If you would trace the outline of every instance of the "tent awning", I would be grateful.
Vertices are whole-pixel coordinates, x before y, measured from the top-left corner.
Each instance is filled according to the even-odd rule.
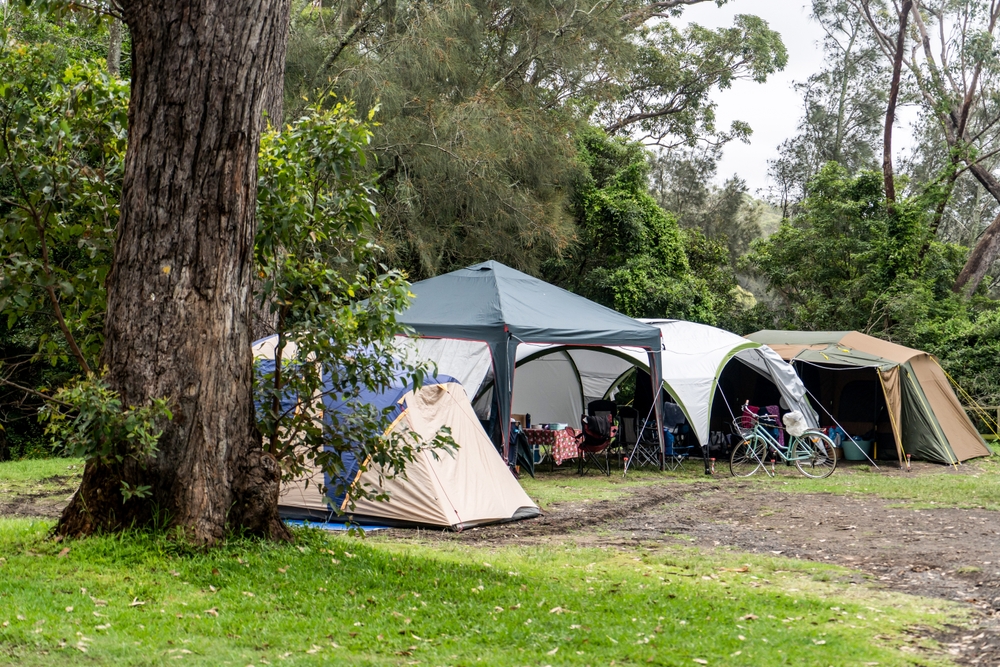
[[[634,346],[646,350],[655,380],[659,381],[660,336],[657,329],[572,293],[494,261],[489,261],[412,284],[411,289],[414,296],[408,309],[399,315],[399,321],[411,327],[419,336],[485,342],[489,347],[492,360],[496,403],[501,424],[506,424],[510,417],[517,346],[522,343],[540,343],[591,346]],[[503,428],[505,450],[509,445],[507,431]]]

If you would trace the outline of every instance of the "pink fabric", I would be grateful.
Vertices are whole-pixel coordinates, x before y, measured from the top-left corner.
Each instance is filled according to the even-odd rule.
[[[785,439],[784,430],[781,425],[780,416],[780,409],[778,405],[766,406],[767,412],[774,418],[774,422],[777,426],[777,438],[779,445],[784,446],[785,444]]]
[[[753,428],[754,424],[758,417],[759,413],[759,408],[756,406],[745,405],[743,408],[743,412],[741,418],[741,424],[742,428],[749,429]]]
[[[580,431],[571,427],[562,430],[530,429],[523,430],[529,443],[545,448],[552,457],[556,465],[560,465],[563,461],[578,458],[577,437]]]

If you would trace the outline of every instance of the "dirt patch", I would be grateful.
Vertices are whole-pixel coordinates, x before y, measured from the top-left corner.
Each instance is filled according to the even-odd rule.
[[[42,480],[29,490],[12,489],[6,493],[0,493],[0,516],[15,517],[33,517],[58,518],[72,495],[75,491],[79,482],[79,476],[61,476],[57,475]]]
[[[569,541],[582,545],[604,545],[686,541],[701,546],[837,564],[865,573],[857,579],[909,594],[948,599],[973,606],[979,619],[976,629],[958,628],[933,633],[953,661],[970,665],[1000,665],[1000,513],[974,509],[907,509],[896,502],[865,496],[787,493],[735,481],[688,484],[669,482],[637,488],[621,499],[610,501],[580,501],[554,504],[538,519],[459,532],[422,533],[435,539],[485,544],[541,544]],[[408,532],[392,531],[383,540],[409,536]]]

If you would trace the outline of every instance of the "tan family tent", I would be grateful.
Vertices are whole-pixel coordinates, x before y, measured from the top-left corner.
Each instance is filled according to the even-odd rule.
[[[416,525],[444,527],[460,530],[471,526],[529,518],[541,513],[512,475],[483,429],[461,384],[449,376],[426,377],[420,389],[400,384],[384,391],[365,394],[360,399],[379,410],[390,408],[391,425],[386,433],[417,434],[423,442],[431,441],[444,426],[459,447],[453,451],[421,449],[414,460],[407,464],[405,475],[394,478],[380,478],[378,465],[362,466],[352,451],[341,454],[343,472],[335,479],[330,479],[318,468],[305,477],[283,484],[278,507],[284,518],[328,521],[340,510],[355,521],[388,525]],[[274,342],[265,338],[254,345],[255,356],[264,373],[273,367]],[[324,418],[335,413],[351,413],[353,403],[337,403],[327,396],[323,403]],[[356,496],[358,487],[388,494],[388,501],[369,501]]]
[[[792,362],[805,385],[822,406],[821,417],[832,415],[852,436],[870,432],[875,433],[877,446],[885,452],[886,445],[890,445],[901,464],[904,454],[910,454],[913,458],[953,464],[975,457],[990,455],[990,451],[963,409],[937,360],[928,353],[881,340],[855,331],[815,332],[765,330],[749,335],[749,339],[767,345],[787,361]]]

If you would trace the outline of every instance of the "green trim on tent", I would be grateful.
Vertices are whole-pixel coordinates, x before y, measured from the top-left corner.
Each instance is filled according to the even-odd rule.
[[[721,374],[725,367],[736,355],[740,351],[748,349],[758,349],[763,345],[749,340],[747,343],[739,345],[731,350],[722,360],[716,370],[713,378],[708,403],[708,414],[710,421],[711,418],[715,395],[718,388],[718,384]],[[734,419],[741,415],[732,415]],[[702,443],[701,444],[706,445],[709,443]]]
[[[903,450],[915,458],[921,458],[950,465],[957,465],[958,459],[951,447],[919,383],[913,375],[910,363],[900,365],[905,377],[903,396],[905,415],[903,428],[905,445]],[[906,400],[917,403],[906,410]],[[921,423],[911,425],[909,421],[916,418]]]

